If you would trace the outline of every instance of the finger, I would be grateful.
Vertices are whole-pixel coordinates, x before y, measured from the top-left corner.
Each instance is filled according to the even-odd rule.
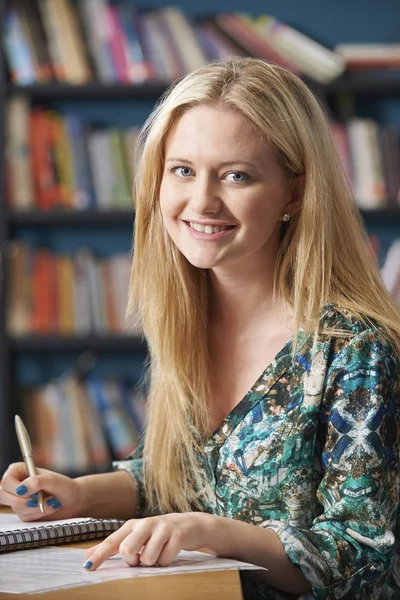
[[[20,496],[24,496],[33,494],[39,491],[48,491],[51,495],[55,484],[54,475],[51,471],[39,470],[37,475],[31,476],[26,478],[21,481],[10,475],[4,478],[2,482],[3,489],[10,493]],[[62,476],[58,475],[59,479]]]
[[[14,499],[10,506],[22,521],[26,522],[44,520],[52,519],[54,514],[62,505],[62,504],[53,497],[47,499],[44,506],[44,512],[42,513],[39,508],[38,498],[35,494],[33,497],[23,498],[13,497]]]
[[[86,558],[89,559],[101,544],[102,543],[99,543],[95,545],[90,547],[90,548],[85,549],[84,552]]]
[[[171,537],[168,541],[164,546],[157,561],[158,565],[162,567],[171,565],[176,558],[182,548],[181,545],[176,537]]]
[[[20,462],[18,463],[14,463],[9,466],[3,476],[2,483],[3,488],[11,493],[15,493],[15,491],[20,485],[24,485],[28,475],[27,469],[24,462]],[[37,469],[38,474],[40,475],[45,472],[41,469]],[[24,490],[18,495],[24,495]]]
[[[101,543],[97,547],[87,562],[83,566],[84,568],[92,571],[96,569],[108,558],[119,552],[119,547],[122,542],[132,531],[134,520],[129,520],[118,530],[110,535]]]
[[[4,488],[0,485],[0,502],[15,509],[23,509],[28,497],[21,498],[14,494],[12,494],[4,490]]]
[[[148,541],[140,555],[140,562],[146,566],[153,566],[157,563],[159,563],[159,558],[165,546],[170,541],[170,533],[164,528],[160,528],[155,531]],[[135,550],[135,548],[130,548],[128,540],[130,538],[126,538],[120,547],[120,551],[123,558],[127,562],[125,555],[129,558]]]

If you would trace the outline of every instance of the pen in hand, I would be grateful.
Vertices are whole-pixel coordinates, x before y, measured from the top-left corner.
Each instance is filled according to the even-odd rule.
[[[33,458],[33,453],[31,444],[29,436],[21,418],[17,415],[15,415],[15,424],[17,436],[20,447],[22,454],[27,470],[29,476],[37,475],[37,470]],[[38,504],[41,512],[44,513],[44,506],[43,495],[42,491],[38,491]]]

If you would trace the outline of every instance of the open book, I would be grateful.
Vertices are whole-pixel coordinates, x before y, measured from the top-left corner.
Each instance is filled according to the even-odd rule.
[[[64,544],[70,542],[104,538],[118,529],[123,525],[124,521],[116,519],[105,519],[75,518],[53,521],[22,522],[15,514],[5,513],[0,513],[0,553],[8,552],[58,544]]]

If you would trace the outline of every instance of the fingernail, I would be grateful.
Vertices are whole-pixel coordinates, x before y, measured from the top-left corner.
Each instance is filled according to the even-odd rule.
[[[23,485],[19,485],[15,490],[16,494],[20,496],[25,495],[28,491],[28,487],[27,489],[26,485],[22,484]]]
[[[37,507],[38,505],[38,501],[37,499],[34,499],[27,501],[26,504],[27,507]]]
[[[52,497],[46,500],[46,504],[49,506],[53,506],[54,504],[59,503],[58,499],[56,497]]]
[[[38,498],[38,493],[33,493],[35,494],[30,494],[29,497],[32,498]]]
[[[57,509],[61,507],[62,505],[62,503],[57,501],[57,502],[52,505],[53,510],[54,509]]]
[[[83,566],[83,568],[88,569],[90,569],[92,567],[93,563],[92,561],[88,560]]]

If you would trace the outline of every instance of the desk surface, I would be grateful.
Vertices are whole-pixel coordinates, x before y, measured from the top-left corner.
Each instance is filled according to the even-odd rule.
[[[12,594],[0,593],[0,600],[34,600],[39,597],[48,600],[87,600],[95,598],[99,600],[108,600],[112,597],[116,600],[188,600],[243,600],[238,571],[225,571],[223,572],[212,572],[162,576],[158,577],[148,577],[129,580],[119,580],[93,585],[61,590],[39,594]],[[91,546],[93,542],[76,543],[68,546],[84,548]],[[0,507],[0,512],[7,512],[7,509]]]

